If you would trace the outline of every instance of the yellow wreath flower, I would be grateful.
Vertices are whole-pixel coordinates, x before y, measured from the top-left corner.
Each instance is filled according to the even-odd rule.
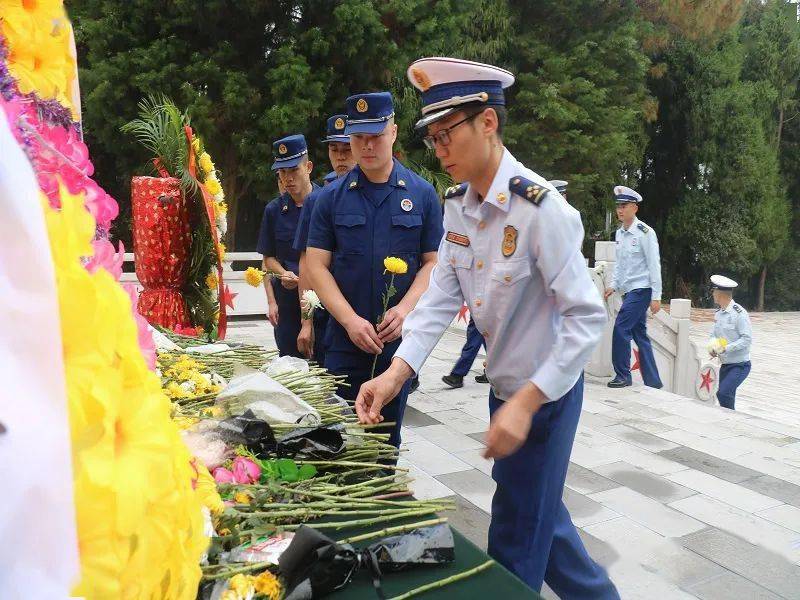
[[[206,181],[205,184],[208,190],[211,195],[215,195],[222,191],[221,185],[218,179],[209,177]]]
[[[148,369],[139,347],[129,296],[106,269],[88,272],[80,260],[91,255],[94,221],[84,206],[84,197],[71,195],[61,187],[61,210],[50,209],[47,198],[42,198],[56,276],[73,457],[75,510],[81,561],[80,580],[71,594],[91,598],[134,598],[193,599],[201,576],[198,561],[207,547],[200,500],[192,485],[195,475],[190,456],[171,417],[172,405],[161,389],[159,378]]]
[[[199,165],[203,171],[207,174],[209,174],[214,171],[214,164],[212,161],[210,156],[207,152],[203,152],[199,158]]]
[[[213,272],[206,277],[206,284],[209,289],[214,290],[218,289],[219,281],[217,275]]]
[[[384,265],[387,272],[395,274],[403,274],[407,273],[408,268],[408,264],[403,260],[399,258],[393,257],[386,257],[384,260]]]

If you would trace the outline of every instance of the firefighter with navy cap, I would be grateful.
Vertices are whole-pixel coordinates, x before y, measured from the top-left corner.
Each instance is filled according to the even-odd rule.
[[[386,373],[362,385],[355,405],[359,417],[365,423],[379,423],[400,386],[421,367],[465,301],[487,347],[486,374],[492,389],[488,399],[491,422],[486,437],[485,457],[496,459],[491,474],[497,485],[493,500],[487,552],[538,592],[544,580],[561,598],[619,598],[605,571],[589,557],[561,497],[583,398],[583,369],[602,334],[607,315],[580,251],[584,233],[579,213],[565,201],[553,185],[518,161],[503,145],[502,130],[506,118],[504,89],[515,81],[512,73],[494,66],[451,58],[428,58],[413,62],[407,76],[422,94],[422,118],[417,125],[425,134],[424,140],[454,181],[464,182],[445,193],[445,234],[429,287],[403,325],[403,341]]]
[[[394,103],[390,92],[356,94],[347,99],[347,121],[344,134],[349,136],[351,149],[357,163],[353,170],[320,190],[310,222],[306,254],[310,283],[331,315],[325,335],[325,367],[333,374],[345,376],[348,387],[341,387],[338,394],[353,401],[361,384],[388,367],[400,342],[404,321],[427,286],[442,235],[442,216],[439,198],[433,186],[395,159],[392,152],[398,129],[394,121]],[[389,443],[399,447],[401,424],[411,381],[410,374],[392,397],[395,401],[387,416],[391,425]],[[401,258],[407,265],[407,272],[394,277],[395,294],[388,300],[388,309],[383,316],[383,297],[390,281],[383,261],[388,257]]]
[[[717,397],[721,406],[733,410],[735,409],[735,398],[736,390],[746,378],[751,370],[750,351],[752,340],[752,328],[748,312],[739,304],[733,300],[733,291],[738,285],[736,281],[721,275],[713,275],[710,279],[712,284],[714,303],[720,307],[716,312],[712,336],[726,341],[713,353],[719,356],[721,364]]]
[[[264,269],[277,275],[271,282],[277,306],[270,306],[270,316],[277,315],[274,333],[280,356],[288,355],[302,357],[296,342],[301,328],[301,310],[297,292],[300,254],[293,249],[293,243],[304,201],[316,186],[309,180],[313,164],[308,158],[308,151],[305,137],[299,133],[276,140],[273,144],[274,162],[271,169],[277,172],[280,186],[284,191],[266,206],[263,214],[257,247],[257,251],[263,255]]]
[[[345,133],[347,114],[336,114],[328,118],[326,125],[326,136],[322,141],[327,147],[330,164],[333,170],[324,177],[324,185],[329,185],[348,173],[356,165],[350,146],[350,138]],[[308,358],[312,359],[320,365],[324,364],[325,354],[324,334],[326,330],[329,317],[327,310],[315,310],[311,318],[303,318],[297,341],[299,351]],[[299,263],[300,267],[298,293],[302,303],[303,294],[310,288],[307,275],[306,252],[311,216],[319,194],[320,188],[312,192],[305,200],[297,228],[293,244],[294,250],[300,253]]]

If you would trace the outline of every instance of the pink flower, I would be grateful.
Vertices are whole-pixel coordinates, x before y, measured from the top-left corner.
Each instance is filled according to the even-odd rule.
[[[232,469],[233,475],[237,483],[246,484],[256,483],[260,479],[261,473],[261,468],[254,462],[250,459],[242,456],[237,456],[233,462]]]
[[[233,472],[223,467],[217,467],[213,472],[213,476],[216,483],[220,484],[227,483],[237,483],[234,476]]]

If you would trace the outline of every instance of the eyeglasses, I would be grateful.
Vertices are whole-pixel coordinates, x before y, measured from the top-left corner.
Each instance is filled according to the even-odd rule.
[[[434,150],[437,143],[441,146],[446,146],[450,144],[450,137],[449,132],[456,128],[458,126],[472,119],[482,113],[476,113],[467,117],[447,128],[441,130],[432,135],[423,137],[423,141],[428,149]]]

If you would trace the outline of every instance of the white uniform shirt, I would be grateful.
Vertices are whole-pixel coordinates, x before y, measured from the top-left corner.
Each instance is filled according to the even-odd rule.
[[[752,341],[752,331],[750,319],[746,310],[732,299],[726,308],[717,310],[715,314],[715,322],[713,328],[713,336],[726,339],[728,343],[723,353],[719,356],[722,364],[731,364],[745,362],[750,360],[750,349]]]
[[[487,351],[487,375],[498,398],[506,401],[530,379],[550,401],[558,400],[574,386],[600,337],[607,317],[599,294],[589,275],[581,250],[584,233],[579,213],[544,179],[525,167],[506,150],[485,200],[481,202],[472,186],[464,194],[447,200],[445,206],[445,236],[439,247],[439,261],[432,273],[429,287],[404,322],[403,341],[396,354],[418,372],[465,300],[476,324],[485,339]],[[518,175],[547,190],[539,205],[509,191],[510,180]]]
[[[661,300],[662,284],[659,248],[656,234],[654,230],[636,218],[627,230],[621,227],[615,233],[616,247],[616,261],[612,281],[612,288],[619,292],[624,294],[636,289],[651,288],[652,292],[651,300]]]

